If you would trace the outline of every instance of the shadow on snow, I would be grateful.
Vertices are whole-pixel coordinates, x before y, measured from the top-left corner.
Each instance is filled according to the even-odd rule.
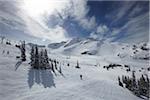
[[[22,63],[22,61],[18,61],[15,66],[15,72],[17,70]]]
[[[49,88],[53,86],[54,88],[55,86],[54,79],[53,75],[50,70],[46,70],[34,69],[31,68],[28,73],[28,82],[29,88],[33,88],[31,87],[36,83],[40,85],[43,85],[45,89],[46,88],[49,87]]]

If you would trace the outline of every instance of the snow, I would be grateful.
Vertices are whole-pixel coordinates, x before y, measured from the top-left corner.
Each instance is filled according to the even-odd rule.
[[[30,62],[30,54],[29,56],[30,50],[27,45],[27,61],[23,62],[19,62],[19,60],[15,57],[20,55],[20,50],[13,45],[0,44],[0,96],[1,100],[59,100],[143,100],[133,94],[128,90],[119,86],[117,80],[118,76],[125,75],[131,76],[131,72],[126,72],[126,69],[117,67],[108,71],[102,67],[111,63],[117,63],[122,65],[125,64],[130,65],[132,69],[137,70],[141,69],[142,67],[147,68],[148,66],[148,61],[134,59],[129,56],[132,52],[132,48],[128,49],[122,50],[122,47],[126,47],[126,45],[122,45],[115,43],[114,44],[104,43],[102,44],[97,41],[90,40],[86,40],[78,41],[73,42],[69,42],[69,46],[65,47],[64,46],[59,49],[54,50],[50,49],[49,57],[57,60],[61,63],[62,71],[63,75],[57,72],[56,71],[56,75],[49,70],[38,70],[32,69],[28,63]],[[80,53],[86,50],[90,51],[97,50],[95,54],[91,55],[81,55]],[[117,56],[118,52],[122,53],[126,56],[123,58]],[[79,61],[80,69],[75,68],[77,61]],[[83,80],[80,80],[81,73],[83,76]],[[8,50],[11,54],[5,54]],[[138,75],[142,74],[142,72],[137,72]],[[70,66],[66,65],[70,62]],[[4,54],[1,53],[5,50]],[[64,55],[68,53],[70,55]],[[96,45],[100,44],[99,46]]]

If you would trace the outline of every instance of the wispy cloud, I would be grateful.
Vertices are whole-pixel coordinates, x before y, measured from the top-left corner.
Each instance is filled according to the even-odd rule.
[[[127,41],[125,42],[129,41],[128,42],[132,41],[136,42],[135,41],[139,42],[146,41],[148,42],[149,38],[149,21],[148,23],[149,19],[149,13],[146,13],[142,15],[131,19],[122,27],[120,29],[120,35],[122,31],[123,33],[124,31],[125,37],[120,38],[121,41]]]
[[[31,16],[33,15],[31,14],[30,16],[30,14],[34,9],[35,13],[37,9],[30,8],[31,10],[31,12],[28,12],[28,8],[26,9],[24,9],[24,0],[1,0],[0,3],[0,34],[8,35],[10,37],[20,37],[22,34],[22,38],[26,37],[30,37],[29,36],[33,38],[34,36],[34,39],[39,38],[42,40],[45,39],[56,42],[59,41],[66,40],[67,38],[67,33],[62,27],[57,25],[55,28],[49,28],[45,23],[49,14],[45,14],[47,10],[48,9],[43,9],[43,11],[42,15]],[[35,14],[41,14],[41,12],[37,13]],[[34,5],[38,4],[36,3],[38,2],[34,2],[35,3]],[[57,2],[54,3],[58,4]],[[34,0],[31,0],[32,1]],[[57,6],[58,8],[58,5]]]
[[[70,17],[80,25],[80,27],[84,28],[86,30],[91,30],[96,27],[96,20],[94,16],[91,17],[87,16],[89,9],[87,5],[87,1],[85,0],[62,0],[65,2],[59,2],[56,0],[56,2],[52,2],[53,6],[56,5],[55,10],[53,7],[53,11],[48,8],[45,7],[45,12],[42,12],[40,9],[40,12],[35,12],[37,13],[33,14],[32,13],[34,9],[33,9],[29,8],[29,10],[25,5],[25,11],[26,9],[30,11],[30,9],[31,9],[31,12],[29,12],[25,13],[30,15],[30,20],[29,17],[24,17],[25,12],[21,13],[20,13],[22,17],[25,21],[27,26],[28,31],[29,29],[29,34],[33,35],[34,36],[48,39],[55,42],[65,40],[69,38],[68,31],[63,27],[63,23],[65,22],[68,17]],[[51,4],[51,2],[47,2],[45,3],[49,3],[50,6]],[[61,4],[60,7],[57,5]],[[41,3],[44,2],[43,0]],[[36,0],[31,0],[34,1]],[[47,1],[49,0],[44,0]],[[39,14],[40,16],[37,15]],[[32,18],[32,22],[31,20]],[[32,14],[29,14],[30,13]]]
[[[148,41],[149,33],[149,10],[147,8],[147,4],[145,8],[145,4],[148,2],[141,2],[125,1],[126,2],[121,2],[118,9],[113,11],[109,14],[107,16],[109,15],[109,18],[112,18],[112,21],[111,21],[109,26],[108,29],[110,32],[108,33],[109,32],[105,32],[110,36],[106,35],[114,41],[131,42],[137,42]]]
[[[92,16],[90,17],[87,15],[89,11],[89,7],[87,5],[87,0],[70,0],[70,2],[69,6],[67,10],[68,12],[68,16],[71,16],[76,22],[77,20],[81,27],[82,27],[87,30],[93,29],[96,25],[97,24],[96,21],[95,16]]]
[[[104,11],[102,11],[98,7],[93,9],[97,13],[88,14],[91,10],[90,5],[88,5],[88,1],[86,0],[54,0],[56,1],[48,0],[5,0],[1,0],[0,3],[0,19],[1,29],[0,31],[4,32],[6,28],[3,27],[5,26],[11,28],[9,29],[18,30],[16,31],[18,32],[14,31],[14,34],[18,33],[22,34],[26,34],[34,37],[52,41],[54,42],[58,42],[70,38],[70,34],[79,34],[76,36],[83,36],[88,35],[103,39],[104,38],[110,38],[115,41],[122,41],[135,40],[139,41],[148,40],[149,22],[148,23],[149,18],[147,6],[145,7],[144,7],[147,2],[126,1],[120,2],[122,1],[114,1],[113,3],[108,1],[106,2],[113,4],[112,9],[108,6],[102,10]],[[93,15],[95,14],[99,14],[98,12],[105,12],[98,15]],[[87,32],[87,34],[83,35],[85,32]],[[108,14],[107,11],[109,11],[110,12]],[[106,8],[109,7],[109,10]],[[134,39],[134,38],[138,38],[139,39]],[[102,4],[104,4],[103,1]],[[107,9],[106,11],[104,9]]]

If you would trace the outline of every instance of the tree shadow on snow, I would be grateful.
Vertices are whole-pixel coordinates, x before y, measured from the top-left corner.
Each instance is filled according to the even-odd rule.
[[[22,63],[22,61],[18,61],[15,66],[15,72],[17,70]]]
[[[33,88],[32,87],[35,83],[41,85],[45,86],[43,87],[45,88],[49,87],[49,88],[53,86],[54,88],[55,86],[54,79],[53,75],[50,70],[46,70],[34,69],[31,68],[28,73],[28,82],[29,88]]]

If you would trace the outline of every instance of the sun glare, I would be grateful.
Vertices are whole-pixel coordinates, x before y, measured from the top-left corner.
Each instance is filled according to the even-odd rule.
[[[32,17],[37,18],[42,16],[42,15],[46,14],[50,15],[51,14],[56,10],[60,11],[60,10],[64,8],[67,2],[68,1],[70,0],[23,0],[23,8],[26,12],[27,11],[28,14]]]

